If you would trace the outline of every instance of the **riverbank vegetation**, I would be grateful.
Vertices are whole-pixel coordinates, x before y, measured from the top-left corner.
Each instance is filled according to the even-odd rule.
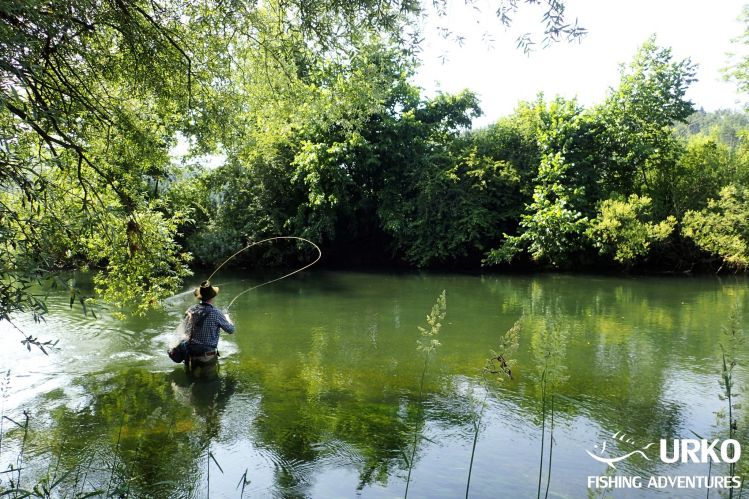
[[[33,3],[11,3],[3,14],[2,75],[10,83],[2,88],[0,202],[2,320],[15,311],[44,312],[44,302],[33,288],[62,269],[92,270],[96,294],[115,306],[143,313],[174,292],[195,265],[212,266],[250,241],[276,235],[300,235],[321,244],[327,265],[479,269],[589,269],[667,271],[743,271],[749,264],[749,129],[743,112],[702,113],[684,96],[697,71],[689,59],[678,60],[654,38],[648,39],[621,72],[620,82],[600,104],[586,108],[573,99],[539,95],[535,101],[518,103],[515,112],[480,130],[470,126],[481,113],[479,98],[469,90],[425,99],[411,78],[418,67],[418,5],[405,2],[316,5],[312,12],[306,3],[216,6],[200,3],[153,4],[68,2],[55,13]],[[243,254],[237,265],[290,264],[307,257],[303,249],[290,246]],[[563,22],[563,4],[549,2],[552,15],[543,29],[548,40],[581,35],[581,29]],[[741,63],[731,73],[740,87],[747,82]],[[74,284],[69,284],[72,299],[87,303]]]

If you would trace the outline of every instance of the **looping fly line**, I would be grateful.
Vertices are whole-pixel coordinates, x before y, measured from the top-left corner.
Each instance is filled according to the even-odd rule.
[[[227,311],[238,298],[248,292],[269,284],[279,281],[304,270],[310,267],[319,261],[322,257],[322,253],[319,247],[313,242],[304,238],[296,236],[277,236],[251,243],[230,256],[221,263],[208,278],[209,281],[227,262],[248,249],[254,246],[264,243],[276,240],[296,240],[303,241],[312,245],[317,250],[318,254],[317,258],[310,263],[300,268],[279,277],[249,288],[241,292],[233,298],[226,308]]]

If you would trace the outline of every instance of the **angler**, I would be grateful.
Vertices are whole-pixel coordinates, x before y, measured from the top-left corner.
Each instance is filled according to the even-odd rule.
[[[210,281],[206,280],[194,292],[195,297],[199,299],[200,303],[193,305],[185,313],[185,331],[188,339],[182,341],[175,347],[169,351],[170,358],[176,362],[185,362],[189,368],[214,365],[217,361],[219,353],[217,349],[220,329],[232,335],[235,330],[235,326],[225,314],[213,306],[212,302],[219,292],[219,287],[210,285]]]
[[[193,293],[201,302],[187,309],[184,325],[187,338],[181,341],[167,352],[170,358],[177,363],[184,362],[191,370],[195,367],[211,367],[216,365],[218,356],[217,346],[221,329],[230,334],[234,332],[235,327],[226,314],[213,307],[212,301],[219,292],[219,288],[210,284],[210,279],[227,263],[240,254],[257,245],[280,240],[293,240],[305,242],[314,247],[318,253],[317,258],[310,263],[287,274],[246,289],[234,297],[226,308],[227,311],[241,296],[251,291],[289,277],[306,269],[321,259],[323,253],[318,246],[310,240],[296,236],[277,236],[250,243],[224,260],[204,282]]]

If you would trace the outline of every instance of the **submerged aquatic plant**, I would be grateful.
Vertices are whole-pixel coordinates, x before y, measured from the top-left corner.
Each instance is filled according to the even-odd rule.
[[[446,292],[444,289],[439,296],[431,311],[427,316],[427,327],[417,327],[420,333],[420,337],[417,341],[417,351],[425,352],[424,359],[424,364],[420,380],[419,395],[419,404],[422,399],[424,382],[430,357],[432,353],[440,346],[440,342],[436,338],[442,326],[442,322],[446,316]],[[419,431],[418,424],[414,427],[412,447],[410,457],[407,461],[408,467],[408,475],[403,499],[407,498],[409,487],[418,440]]]
[[[474,434],[465,495],[468,499],[472,470],[481,422],[486,406],[486,402],[489,392],[489,382],[493,381],[501,383],[506,379],[514,380],[512,371],[517,361],[511,357],[517,349],[519,345],[519,336],[521,329],[521,318],[501,337],[499,342],[498,351],[491,350],[491,356],[486,362],[483,372],[484,397],[481,404],[481,408],[474,422]]]

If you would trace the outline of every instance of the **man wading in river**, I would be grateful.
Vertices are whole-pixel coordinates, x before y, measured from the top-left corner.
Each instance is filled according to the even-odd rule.
[[[219,338],[220,328],[231,335],[235,330],[235,326],[226,315],[212,305],[213,300],[219,291],[218,287],[211,286],[210,281],[203,281],[198,289],[196,288],[194,294],[201,302],[187,309],[185,327],[188,335],[187,346],[188,355],[186,360],[189,367],[216,363],[218,355],[217,348]]]

